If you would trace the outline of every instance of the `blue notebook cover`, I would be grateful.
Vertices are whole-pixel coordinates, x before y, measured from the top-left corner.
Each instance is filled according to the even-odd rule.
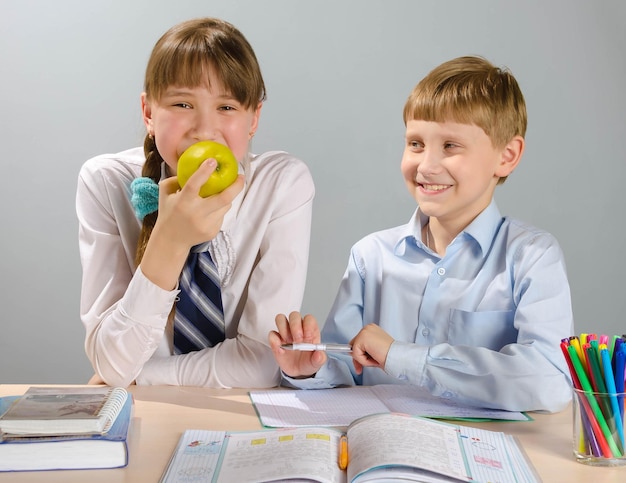
[[[120,413],[108,432],[104,434],[92,434],[73,436],[50,436],[23,438],[4,438],[0,437],[0,471],[22,471],[76,469],[107,468],[125,467],[128,463],[128,438],[133,412],[133,397],[129,394]],[[13,402],[21,396],[0,397],[0,414],[4,413]]]

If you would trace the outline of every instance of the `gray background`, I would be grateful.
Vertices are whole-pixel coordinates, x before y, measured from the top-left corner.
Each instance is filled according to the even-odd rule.
[[[407,222],[415,204],[406,191],[399,168],[403,144],[402,106],[413,85],[437,64],[459,55],[478,54],[513,70],[525,94],[530,115],[526,152],[519,168],[495,194],[501,211],[551,231],[562,243],[571,283],[577,332],[625,333],[623,279],[625,273],[623,214],[625,160],[626,3],[620,0],[597,2],[578,0],[507,2],[485,1],[285,1],[166,1],[0,0],[0,147],[3,174],[0,195],[2,237],[1,282],[0,383],[84,383],[92,372],[83,350],[84,329],[79,319],[80,269],[74,201],[77,176],[81,163],[94,155],[122,150],[141,143],[144,133],[139,106],[145,64],[154,42],[170,25],[192,17],[210,15],[230,20],[245,33],[259,57],[269,93],[253,149],[285,149],[309,163],[317,188],[308,284],[303,310],[325,318],[345,267],[351,244],[367,233]]]

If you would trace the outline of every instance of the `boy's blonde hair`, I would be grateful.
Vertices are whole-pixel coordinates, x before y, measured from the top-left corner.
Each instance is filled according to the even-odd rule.
[[[259,64],[252,47],[240,31],[230,23],[216,18],[199,18],[183,22],[172,27],[158,40],[153,49],[146,69],[144,87],[148,101],[159,101],[169,86],[192,87],[205,86],[209,87],[209,73],[213,74],[223,88],[247,109],[254,110],[266,97],[265,87]],[[156,183],[160,182],[162,158],[157,149],[155,139],[147,134],[144,141],[144,151],[146,158],[142,171],[142,176],[151,178]],[[144,216],[136,254],[136,263],[139,264],[158,215],[158,211]]]
[[[496,67],[482,57],[474,56],[464,56],[445,62],[434,69],[415,86],[404,106],[403,116],[405,125],[409,120],[420,120],[438,122],[454,122],[477,125],[489,136],[494,147],[503,148],[515,136],[525,137],[527,122],[527,113],[524,97],[515,78],[508,69]],[[502,177],[498,183],[503,183],[506,178]]]

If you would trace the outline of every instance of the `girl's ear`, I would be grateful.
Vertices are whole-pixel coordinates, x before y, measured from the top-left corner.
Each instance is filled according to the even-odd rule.
[[[512,173],[519,163],[521,159],[525,146],[525,139],[521,136],[517,135],[510,140],[502,151],[501,158],[494,175],[500,178],[505,177]]]
[[[144,91],[141,95],[141,103],[142,117],[148,133],[149,135],[154,136],[154,130],[151,112],[151,107],[149,101],[147,100],[147,96]]]
[[[259,103],[255,109],[253,114],[253,118],[251,124],[249,132],[249,138],[251,139],[257,131],[258,127],[259,120],[263,104],[264,103],[260,102]]]

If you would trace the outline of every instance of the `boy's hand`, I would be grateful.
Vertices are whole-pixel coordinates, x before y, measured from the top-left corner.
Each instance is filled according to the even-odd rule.
[[[377,367],[384,370],[387,355],[390,347],[394,340],[393,338],[377,325],[373,324],[369,324],[360,331],[351,342],[353,362],[357,374],[361,374],[364,367]]]
[[[304,378],[313,376],[327,360],[326,352],[320,351],[293,351],[282,349],[280,345],[296,343],[320,343],[320,331],[316,319],[311,315],[306,315],[303,319],[299,312],[292,312],[288,317],[282,314],[276,316],[277,331],[271,331],[268,336],[269,343],[275,357],[282,371],[287,375],[293,378]]]

